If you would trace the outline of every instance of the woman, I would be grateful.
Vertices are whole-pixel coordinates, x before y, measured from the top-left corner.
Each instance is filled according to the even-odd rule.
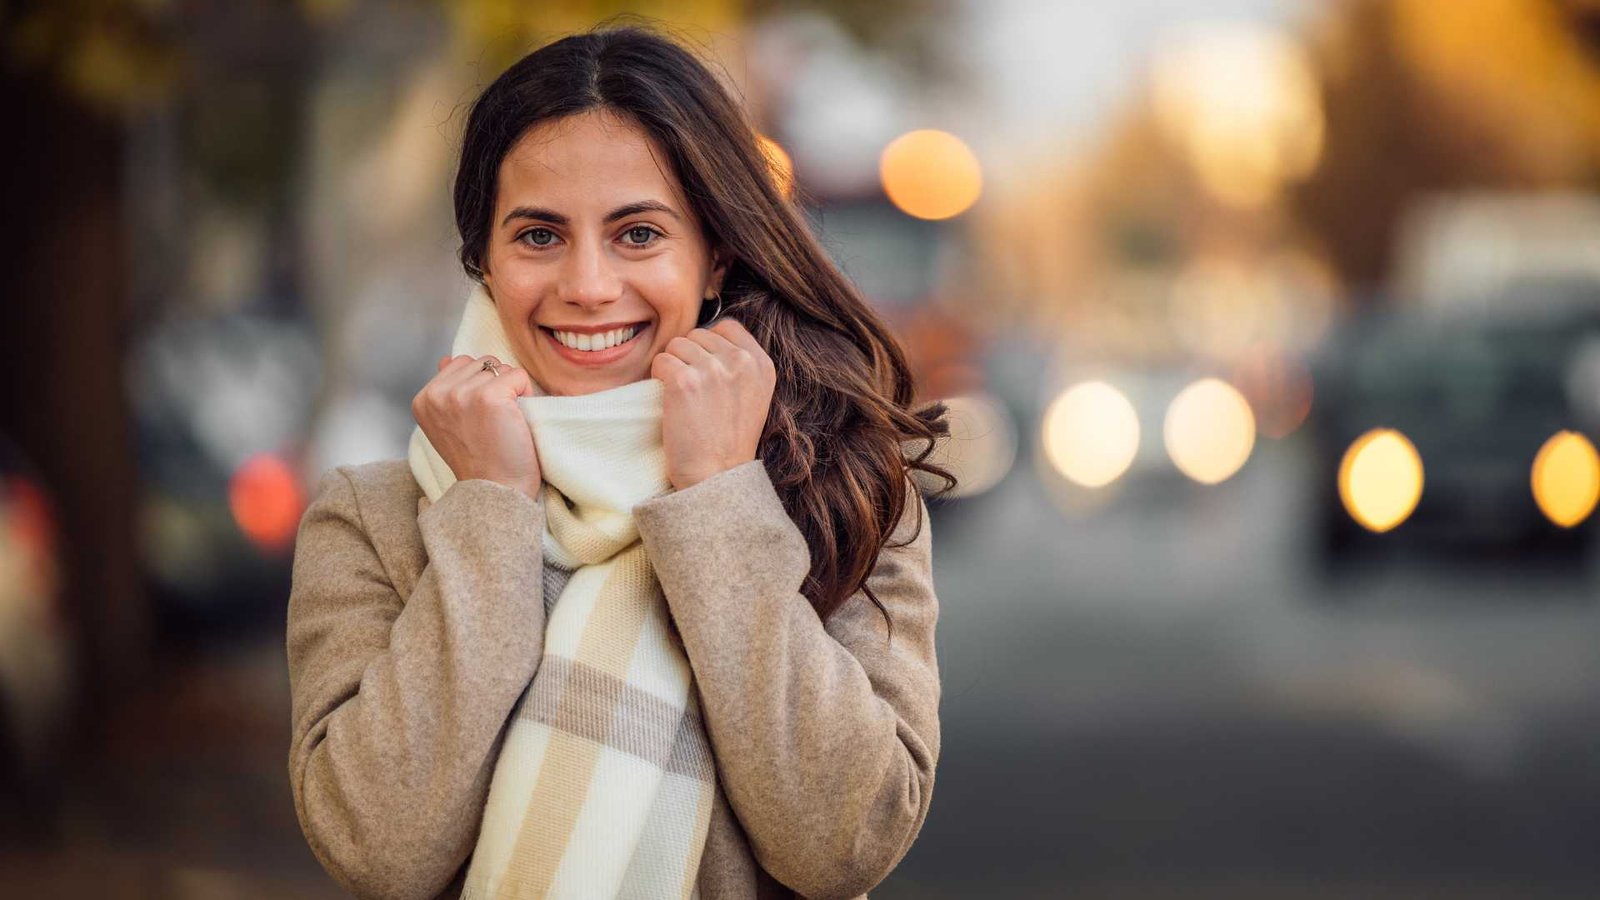
[[[312,850],[338,882],[361,896],[494,896],[857,897],[882,880],[906,853],[927,813],[940,737],[927,509],[907,476],[914,469],[954,482],[926,457],[945,428],[942,405],[911,410],[912,386],[901,350],[779,193],[742,111],[692,54],[647,30],[619,29],[568,37],[527,55],[482,93],[468,118],[454,193],[463,267],[474,282],[454,350],[412,402],[418,425],[409,459],[340,468],[324,476],[299,533],[287,621],[294,726],[290,765],[297,814]]]

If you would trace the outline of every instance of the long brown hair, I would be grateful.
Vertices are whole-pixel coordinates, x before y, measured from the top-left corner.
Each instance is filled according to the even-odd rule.
[[[783,197],[742,108],[693,54],[670,39],[634,25],[572,35],[548,44],[513,64],[477,98],[468,117],[454,192],[463,268],[476,279],[482,277],[501,161],[524,132],[539,123],[601,107],[622,114],[641,127],[664,153],[709,239],[731,261],[721,289],[726,311],[749,329],[776,364],[777,384],[758,452],[783,504],[808,543],[812,565],[801,589],[824,621],[859,588],[883,610],[865,581],[906,507],[909,471],[920,470],[954,487],[955,477],[928,459],[938,437],[948,434],[944,403],[912,409],[914,387],[903,351],[883,322],[823,251],[797,207]],[[920,504],[914,535],[922,528]]]

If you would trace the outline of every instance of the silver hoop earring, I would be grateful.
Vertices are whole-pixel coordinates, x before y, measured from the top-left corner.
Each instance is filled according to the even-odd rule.
[[[708,318],[703,319],[703,324],[708,324],[715,321],[722,313],[723,306],[720,291],[713,294],[716,301],[716,311]],[[702,313],[704,306],[702,305]]]

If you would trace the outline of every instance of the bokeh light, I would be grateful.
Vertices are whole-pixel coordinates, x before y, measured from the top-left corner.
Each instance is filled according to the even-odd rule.
[[[1122,392],[1104,382],[1090,381],[1069,388],[1051,403],[1044,415],[1042,438],[1046,456],[1058,472],[1070,481],[1086,487],[1100,487],[1115,481],[1129,468],[1137,451],[1140,435],[1137,415],[1132,404]]]
[[[24,614],[26,604],[37,604],[47,609],[53,623],[56,610],[47,605],[54,601],[59,584],[57,527],[51,498],[45,486],[29,477],[15,474],[0,476],[0,625],[8,624],[9,617]]]
[[[270,454],[259,454],[249,458],[234,472],[228,487],[229,505],[238,527],[259,549],[271,552],[286,548],[293,538],[304,509],[303,495],[297,479],[288,464],[278,457]]]
[[[947,132],[927,129],[909,132],[889,143],[880,157],[880,175],[884,191],[895,206],[913,217],[931,220],[947,219],[965,211],[975,203],[982,191],[982,173],[978,159],[961,139]]]
[[[758,148],[766,158],[775,184],[784,197],[792,198],[795,183],[793,162],[790,156],[781,145],[767,135],[757,135]]]
[[[1206,378],[1189,385],[1175,397],[1168,409],[1164,424],[1164,442],[1169,455],[1179,470],[1189,477],[1203,484],[1216,484],[1229,478],[1243,466],[1253,449],[1256,431],[1254,417],[1246,398],[1231,385],[1219,379]]]
[[[1187,154],[1201,182],[1220,200],[1241,207],[1259,207],[1273,198],[1285,183],[1309,175],[1322,157],[1325,123],[1316,73],[1304,49],[1287,35],[1265,27],[1240,25],[1198,28],[1158,56],[1154,79],[1155,110],[1161,126]]]
[[[1338,474],[1338,490],[1345,508],[1358,523],[1369,530],[1380,533],[1393,529],[1407,519],[1414,510],[1422,494],[1424,477],[1422,460],[1411,441],[1395,429],[1380,428],[1371,430],[1354,441],[1343,457]]]
[[[1600,458],[1592,442],[1584,435],[1571,431],[1561,431],[1549,438],[1536,454],[1531,473],[1532,491],[1539,508],[1550,521],[1564,528],[1574,527],[1582,522],[1591,514],[1600,498]]]

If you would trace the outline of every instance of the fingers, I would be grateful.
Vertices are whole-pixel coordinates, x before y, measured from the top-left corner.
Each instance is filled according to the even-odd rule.
[[[714,331],[703,328],[695,328],[685,336],[714,355],[727,353],[740,349],[726,337]]]
[[[493,355],[479,356],[458,355],[442,359],[440,371],[419,393],[419,399],[424,395],[440,399],[453,396],[464,402],[476,398],[534,396],[531,376],[523,369],[501,361]],[[494,369],[485,368],[485,363],[494,363]]]
[[[503,386],[511,390],[516,397],[534,396],[531,377],[525,369],[515,367],[501,368],[501,378],[499,379]]]
[[[776,367],[771,357],[757,339],[739,321],[732,319],[723,319],[714,324],[709,330],[713,331],[748,353],[755,363],[755,368],[770,381],[776,379]]]
[[[449,358],[442,366],[434,381],[440,387],[457,384],[470,376],[474,368],[481,367],[481,361],[471,356],[457,355]]]
[[[486,377],[494,377],[484,366],[485,362],[493,362],[500,366],[499,360],[492,355],[475,357],[463,355],[459,355],[451,358],[441,371],[437,379],[441,388],[458,387],[475,379],[481,374]]]
[[[727,318],[722,318],[710,326],[707,330],[718,335],[750,352],[759,352],[765,356],[765,350],[749,331],[737,319]]]
[[[768,368],[771,364],[771,358],[757,339],[737,320],[729,318],[719,320],[708,328],[703,330],[706,336],[701,342],[703,346],[712,347],[711,341],[718,341],[724,352],[733,352],[736,357],[744,353],[759,362],[759,368]]]
[[[676,338],[663,349],[691,366],[704,365],[714,360],[731,371],[742,373],[758,373],[771,377],[776,370],[771,358],[749,332],[733,320],[721,320],[712,327],[692,329],[684,338]]]
[[[669,382],[678,377],[681,372],[691,368],[688,363],[671,353],[663,351],[657,354],[652,361],[650,373],[652,378],[665,382]]]
[[[662,351],[674,356],[691,365],[702,364],[710,360],[712,356],[712,352],[695,339],[685,336],[679,336],[669,341]],[[696,328],[691,334],[701,330]]]

